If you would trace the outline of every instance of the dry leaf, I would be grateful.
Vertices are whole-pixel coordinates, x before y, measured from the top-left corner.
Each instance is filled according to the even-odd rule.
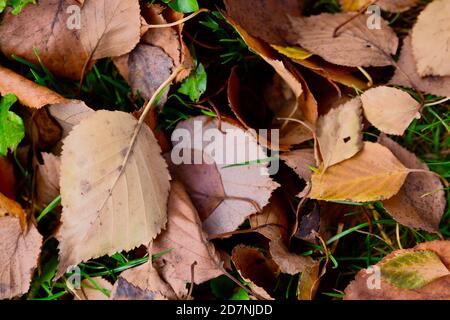
[[[61,140],[62,136],[62,130],[57,121],[51,116],[46,108],[42,108],[33,112],[31,119],[32,124],[28,125],[37,133],[36,140],[37,146],[42,150],[49,150],[57,144]]]
[[[422,229],[431,232],[438,232],[441,219],[445,212],[446,202],[444,188],[439,178],[434,175],[425,173],[411,172],[398,194],[391,198],[383,201],[384,208],[400,223],[409,227]],[[381,135],[378,142],[389,149],[403,164],[407,168],[429,171],[427,165],[421,162],[415,155],[387,137],[386,135]]]
[[[28,227],[24,227],[23,222],[25,219],[25,214],[19,204],[7,198],[0,193],[0,299],[9,299],[23,294],[28,291],[33,272],[37,265],[42,243],[42,237],[39,233],[34,225],[31,223]]]
[[[301,16],[301,8],[298,0],[284,0],[281,4],[279,0],[240,1],[242,0],[225,0],[225,5],[228,15],[251,34],[260,38],[270,44],[285,45],[286,43],[285,39],[287,34],[292,30],[287,22],[288,16]]]
[[[239,245],[233,248],[231,258],[236,268],[241,276],[245,281],[250,283],[249,286],[256,294],[260,295],[265,299],[272,299],[267,292],[273,290],[276,284],[276,276],[279,272],[279,269],[273,260],[263,255],[258,249],[242,245]]]
[[[88,54],[88,60],[95,60],[107,57],[116,57],[128,53],[136,46],[140,39],[140,30],[141,24],[139,2],[138,0],[86,0],[81,10],[81,42],[85,50]]]
[[[4,67],[0,66],[0,91],[1,95],[5,95],[9,93],[12,93],[16,95],[20,103],[25,106],[38,109],[48,104],[65,103],[69,101],[58,94],[47,88],[39,85],[27,79]]]
[[[406,11],[418,4],[419,0],[381,0],[377,1],[375,5],[379,6],[383,10],[390,12],[397,13]],[[372,0],[339,0],[341,6],[344,11],[357,11],[366,7],[372,3]]]
[[[267,204],[271,194],[279,185],[268,176],[267,162],[246,165],[245,163],[263,159],[267,157],[262,149],[251,135],[240,128],[222,120],[221,127],[222,132],[218,128],[218,120],[200,115],[180,123],[176,128],[177,132],[185,132],[182,139],[171,137],[178,143],[173,152],[177,155],[181,154],[192,155],[192,146],[200,161],[203,153],[203,164],[190,164],[171,165],[171,173],[184,184],[195,205],[200,212],[204,229],[209,234],[219,234],[234,231],[244,222],[246,218]],[[203,131],[216,135],[217,148],[223,148],[214,154],[209,141],[200,135]],[[234,143],[226,146],[225,140],[235,139]],[[190,163],[192,163],[195,158],[191,156]],[[185,140],[187,135],[190,141]],[[197,181],[202,181],[201,185]]]
[[[414,119],[419,119],[421,116],[419,111],[421,107],[421,105],[407,93],[399,89],[383,86],[382,86],[367,90],[361,97],[365,116],[370,123],[380,130],[388,134],[399,135],[403,135],[405,131]]]
[[[367,28],[367,17],[362,14],[348,23],[339,30],[336,37],[333,36],[336,28],[340,25],[355,15],[353,14],[341,13],[335,14],[323,13],[316,16],[297,18],[290,18],[294,29],[290,36],[290,42],[294,43],[300,46],[332,63],[345,66],[359,67],[378,66],[384,66],[392,64],[392,60],[391,55],[396,53],[398,45],[398,39],[394,31],[391,29],[386,21],[382,20],[381,29],[377,29],[371,30]]]
[[[450,272],[448,269],[450,266],[450,241],[433,241],[420,244],[413,249],[401,250],[396,251],[385,257],[377,266],[380,267],[381,276],[381,280],[379,288],[374,288],[373,271],[369,272],[365,269],[360,271],[355,278],[345,290],[347,300],[433,300],[450,299]]]
[[[214,245],[207,240],[207,235],[203,232],[198,214],[182,184],[178,182],[173,182],[172,185],[168,203],[168,220],[166,228],[156,239],[153,243],[152,251],[157,252],[163,252],[170,251],[161,258],[166,265],[173,265],[170,274],[167,274],[167,268],[163,267],[160,269],[160,273],[169,284],[175,289],[177,285],[172,285],[173,282],[180,282],[184,284],[191,282],[191,267],[194,262],[197,263],[194,270],[194,280],[197,285],[216,277],[223,273],[220,267],[220,259],[215,251]],[[180,291],[176,293],[181,296]]]
[[[287,274],[294,275],[301,273],[310,268],[314,266],[315,262],[311,257],[306,257],[302,256],[289,252],[288,248],[284,244],[282,239],[278,239],[270,241],[270,253],[272,257],[276,264],[280,267],[280,271]]]
[[[316,293],[319,282],[320,262],[317,262],[311,267],[302,272],[298,285],[298,300],[313,300]]]
[[[43,164],[39,164],[37,171],[36,178],[36,187],[37,203],[44,207],[54,200],[60,193],[59,183],[60,179],[60,166],[61,162],[59,157],[49,153],[42,153]]]
[[[312,172],[310,168],[316,166],[316,162],[313,148],[307,149],[301,149],[288,152],[281,154],[280,157],[283,161],[299,175],[299,177],[308,182],[311,178]]]
[[[120,276],[114,285],[111,296],[112,300],[174,300],[178,298],[171,287],[161,279],[157,271],[150,262],[140,266],[124,271]]]
[[[61,160],[61,169],[62,225],[58,235],[60,255],[60,263],[58,272],[59,276],[70,266],[92,258],[134,248],[142,244],[148,244],[160,231],[166,222],[166,207],[170,184],[170,179],[164,159],[160,156],[161,150],[149,128],[145,124],[140,130],[127,162],[123,163],[130,148],[131,138],[137,126],[137,120],[131,115],[121,112],[97,111],[74,127],[65,140]]]
[[[377,143],[365,142],[362,150],[354,157],[329,168],[325,172],[319,171],[312,176],[312,187],[310,198],[331,201],[344,201],[361,202],[383,200],[388,199],[397,194],[404,182],[408,174],[408,169],[404,167],[400,161],[386,148]]]
[[[81,283],[81,288],[76,290],[75,291],[75,296],[76,300],[108,300],[112,290],[113,286],[110,282],[101,277],[93,277],[95,278],[84,279]]]
[[[0,193],[3,194],[9,198],[14,199],[15,197],[15,189],[16,181],[14,173],[14,168],[12,164],[8,159],[1,156],[0,157]]]
[[[90,116],[95,111],[88,107],[83,101],[75,100],[70,100],[65,102],[53,104],[49,106],[48,110],[52,117],[57,120],[59,124],[63,130],[62,135],[62,140],[67,136],[74,126],[78,124],[83,120]]]
[[[66,11],[69,6],[77,5],[76,0],[40,0],[38,4],[26,6],[20,14],[16,15],[11,14],[10,11],[4,16],[0,28],[0,47],[5,56],[10,57],[14,54],[38,65],[42,62],[53,74],[77,80],[80,76],[87,56],[80,42],[80,31],[75,28],[68,28],[68,23],[71,23],[70,15]]]
[[[287,239],[287,235],[289,228],[289,224],[288,213],[290,209],[287,203],[278,194],[274,193],[271,198],[269,202],[263,209],[261,213],[257,213],[249,217],[249,221],[252,228],[257,232],[261,234],[270,240],[275,240],[279,238]]]
[[[411,41],[411,36],[407,36],[404,41],[399,61],[397,63],[398,67],[393,77],[390,81],[391,84],[414,88],[423,92],[433,94],[439,96],[450,96],[450,76],[442,77],[432,76],[422,77],[418,74],[415,59],[413,55]]]
[[[323,161],[324,169],[350,158],[356,154],[363,147],[362,136],[362,118],[361,101],[358,97],[352,100],[327,113],[327,114],[318,118],[316,133]]]
[[[424,76],[434,75],[435,76],[450,76],[450,63],[448,58],[450,53],[449,45],[450,41],[450,0],[435,0],[424,9],[419,16],[415,25],[412,30],[412,43],[413,53],[417,64],[417,68],[419,75]]]

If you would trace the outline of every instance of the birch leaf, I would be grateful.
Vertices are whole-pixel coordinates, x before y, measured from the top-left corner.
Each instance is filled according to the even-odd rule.
[[[344,201],[361,202],[382,200],[390,198],[399,192],[408,174],[408,169],[386,148],[377,143],[365,142],[362,150],[354,157],[329,168],[325,172],[321,171],[316,173],[312,176],[312,188],[310,197],[314,199],[332,201]]]
[[[62,274],[68,267],[89,259],[125,250],[130,250],[140,245],[149,243],[160,231],[166,223],[166,206],[170,186],[169,182],[170,178],[165,161],[160,154],[161,150],[149,128],[145,125],[141,127],[134,145],[130,145],[132,138],[137,126],[137,120],[131,115],[121,112],[97,111],[74,128],[65,140],[61,160],[61,170],[62,224],[57,237],[59,241],[60,259],[58,275]]]
[[[388,134],[398,135],[402,135],[414,119],[419,119],[421,116],[419,112],[421,105],[407,93],[399,89],[381,86],[376,88],[370,89],[364,93],[361,97],[363,105],[364,113],[368,121],[380,130]]]

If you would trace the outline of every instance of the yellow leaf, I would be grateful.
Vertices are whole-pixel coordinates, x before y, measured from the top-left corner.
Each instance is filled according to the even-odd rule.
[[[350,201],[357,202],[374,201],[388,199],[397,194],[405,181],[408,174],[408,169],[402,165],[400,161],[385,147],[377,143],[365,142],[363,149],[354,157],[329,168],[325,172],[322,170],[312,176],[312,188],[310,197],[314,199],[333,201]]]
[[[270,45],[280,53],[292,59],[304,60],[312,56],[313,54],[306,50],[300,47],[286,47],[275,45]]]

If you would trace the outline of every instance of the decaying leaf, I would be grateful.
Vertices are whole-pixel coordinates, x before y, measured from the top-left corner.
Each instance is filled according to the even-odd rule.
[[[438,176],[425,172],[429,170],[427,165],[422,162],[413,154],[389,138],[385,135],[381,135],[378,142],[389,149],[403,164],[406,168],[424,170],[424,173],[416,172],[410,173],[398,194],[387,200],[382,201],[385,209],[400,223],[409,227],[422,229],[431,232],[438,232],[440,220],[445,211],[446,203],[444,188]]]
[[[287,204],[280,195],[274,193],[271,198],[269,202],[263,209],[261,213],[257,213],[249,217],[249,221],[251,226],[256,231],[264,236],[270,240],[275,240],[279,238],[287,239],[287,234],[289,230],[289,226],[288,211],[290,209]]]
[[[450,51],[449,47],[450,39],[450,0],[435,0],[424,9],[419,16],[415,25],[412,30],[412,44],[413,52],[417,65],[417,70],[420,76],[425,76],[433,75],[436,76],[450,76],[450,63],[448,58]]]
[[[286,44],[286,36],[291,30],[287,22],[288,16],[300,16],[301,13],[299,1],[295,0],[284,0],[281,6],[279,0],[242,1],[240,0],[225,0],[225,4],[228,15],[251,34],[258,37],[271,44],[282,45]]]
[[[316,16],[297,18],[290,18],[292,23],[293,29],[289,37],[290,42],[294,43],[300,46],[332,63],[345,66],[359,67],[364,66],[384,66],[392,64],[392,60],[391,55],[396,53],[398,45],[398,39],[394,31],[391,29],[386,21],[381,20],[381,28],[372,30],[367,27],[367,17],[361,15],[355,18],[345,25],[334,35],[335,29],[355,15],[353,14],[341,13],[335,14],[323,13]]]
[[[134,145],[130,146],[131,140],[137,126],[137,120],[131,115],[120,112],[97,111],[74,127],[65,141],[61,158],[61,179],[60,184],[63,210],[62,215],[62,225],[57,236],[59,241],[60,261],[58,275],[63,274],[67,267],[77,264],[88,259],[125,250],[129,250],[142,244],[148,244],[160,231],[166,223],[166,207],[170,184],[170,179],[164,159],[160,156],[161,150],[149,128],[145,125],[141,127]]]
[[[178,164],[183,159],[184,163],[177,165],[173,163],[170,169],[173,176],[184,184],[195,205],[199,209],[204,229],[209,234],[219,234],[236,230],[243,223],[247,217],[256,212],[267,204],[271,194],[279,185],[268,176],[268,162],[256,163],[256,161],[266,159],[265,152],[257,143],[254,137],[242,129],[227,122],[222,121],[220,131],[216,119],[200,116],[179,123],[176,129],[177,136],[172,136],[172,140],[176,143],[171,155],[172,164],[176,156]],[[208,137],[215,136],[214,143],[210,142]],[[226,141],[235,141],[227,145]],[[197,181],[202,181],[201,185]]]
[[[87,55],[80,42],[80,31],[76,27],[76,23],[72,28],[68,28],[68,23],[71,24],[70,16],[66,11],[69,6],[77,5],[77,1],[73,0],[41,0],[35,5],[28,6],[18,15],[14,15],[9,12],[3,18],[0,27],[0,48],[6,57],[11,57],[13,54],[39,65],[40,62],[54,74],[73,79],[79,79],[84,63],[87,59]],[[95,0],[91,0],[87,2],[96,2]],[[0,80],[4,77],[0,75]]]
[[[70,100],[65,102],[52,104],[48,107],[49,112],[54,119],[58,121],[59,124],[63,130],[62,135],[62,140],[67,136],[74,126],[78,124],[83,120],[90,116],[95,111],[88,107],[83,101],[77,100]]]
[[[88,60],[95,60],[107,57],[116,57],[130,52],[137,44],[140,38],[140,28],[141,24],[139,2],[138,0],[87,0],[84,4],[81,10],[81,21],[80,40],[88,56]]]
[[[152,251],[159,252],[168,252],[161,258],[166,266],[164,266],[160,269],[160,273],[164,278],[175,290],[180,297],[180,291],[185,291],[186,283],[190,283],[192,275],[191,268],[192,264],[196,263],[194,270],[194,280],[196,284],[200,284],[218,276],[223,273],[220,267],[220,259],[216,253],[213,244],[208,241],[206,233],[203,232],[201,222],[197,212],[182,184],[178,182],[173,182],[172,185],[168,203],[168,222],[165,230],[156,239],[153,243]],[[178,290],[178,283],[182,284],[181,290]],[[169,264],[173,268],[166,268]]]
[[[406,11],[418,4],[419,0],[381,0],[376,2],[376,5],[380,7],[383,10],[390,12],[397,13]],[[372,0],[339,0],[340,5],[344,11],[357,11],[362,9],[366,7],[372,3]]]
[[[15,199],[15,193],[16,179],[14,173],[14,168],[12,164],[7,158],[0,156],[0,178],[1,176],[0,185],[0,193],[11,199]]]
[[[59,157],[54,155],[50,153],[42,153],[43,164],[39,164],[36,175],[36,185],[37,203],[44,207],[54,200],[60,193],[59,183],[60,179],[60,166],[61,162]]]
[[[298,284],[298,300],[313,300],[316,293],[319,282],[320,272],[320,262],[317,262],[311,267],[302,272],[301,277]]]
[[[290,252],[284,243],[282,239],[279,239],[270,241],[270,253],[272,257],[276,264],[280,267],[280,271],[287,274],[294,275],[303,272],[309,268],[314,267],[315,261],[310,257],[306,257],[295,254]]]
[[[350,158],[356,154],[363,147],[362,136],[362,118],[361,101],[358,97],[335,109],[333,109],[325,115],[320,117],[317,123],[317,129],[316,133],[323,161],[324,169]]]
[[[397,63],[398,67],[393,77],[390,81],[390,83],[407,87],[414,88],[423,92],[433,94],[439,96],[450,96],[450,76],[441,77],[435,76],[421,77],[418,72],[415,59],[413,54],[411,40],[411,36],[407,36],[404,40],[399,61]]]
[[[381,300],[431,300],[450,299],[450,277],[449,273],[450,259],[450,241],[432,241],[420,244],[413,249],[401,250],[396,251],[387,256],[376,266],[380,268],[381,280],[378,284],[374,282],[373,271],[361,270],[356,277],[345,290],[347,300]]]
[[[129,269],[122,273],[114,285],[111,295],[112,300],[176,300],[177,296],[171,287],[161,279],[156,269],[152,265],[150,262],[137,267]]]
[[[399,89],[383,86],[382,86],[367,90],[361,97],[365,116],[370,123],[380,130],[388,134],[398,135],[402,135],[414,119],[419,119],[421,116],[419,111],[421,107],[421,105],[407,93]]]
[[[276,284],[276,276],[279,272],[279,269],[273,260],[263,255],[258,249],[242,245],[237,245],[232,252],[232,260],[236,268],[244,280],[250,283],[249,286],[254,292],[266,299],[272,299],[267,292],[273,290]]]
[[[316,166],[316,162],[313,148],[308,149],[301,149],[288,152],[281,154],[280,158],[291,168],[304,180],[308,182],[311,178],[312,173],[311,168]]]
[[[312,176],[312,188],[310,197],[314,199],[333,201],[350,201],[357,202],[374,201],[388,199],[398,193],[404,182],[409,172],[395,156],[385,147],[377,143],[365,142],[362,150],[354,157],[329,168],[323,173],[323,169]]]
[[[42,237],[39,233],[34,225],[24,226],[22,222],[25,220],[25,214],[19,204],[7,198],[0,193],[0,299],[9,299],[23,294],[28,291],[33,272],[37,265],[42,243]]]
[[[0,66],[0,94],[5,95],[12,92],[16,96],[21,104],[28,107],[38,109],[49,104],[64,103],[69,101],[48,88],[41,86],[27,79],[4,67]]]
[[[113,286],[110,282],[101,277],[93,277],[95,278],[84,279],[81,283],[81,288],[76,290],[75,291],[75,298],[78,300],[109,300]]]

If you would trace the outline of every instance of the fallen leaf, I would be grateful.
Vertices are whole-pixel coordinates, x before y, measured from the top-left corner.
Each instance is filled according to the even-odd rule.
[[[14,168],[13,165],[7,158],[0,156],[0,177],[2,177],[0,181],[0,193],[4,194],[7,198],[14,199],[15,197],[15,192],[16,180],[14,172]]]
[[[294,172],[298,174],[300,178],[301,178],[307,182],[311,180],[312,172],[310,168],[316,166],[316,162],[314,153],[314,149],[309,148],[307,149],[301,149],[288,152],[281,154],[280,157],[288,166],[294,170]]]
[[[450,41],[450,0],[436,0],[429,4],[420,14],[415,25],[412,30],[412,46],[413,52],[417,65],[417,70],[420,76],[425,76],[433,75],[436,76],[450,76],[449,48],[448,44]]]
[[[68,100],[58,94],[47,88],[39,85],[21,76],[10,70],[0,66],[0,94],[5,95],[12,92],[16,96],[21,104],[28,107],[39,109],[46,105],[60,103],[68,102]],[[0,26],[0,35],[1,33],[1,24]]]
[[[355,98],[350,101],[332,110],[318,119],[316,133],[319,146],[323,161],[324,170],[329,167],[350,158],[360,151],[363,145],[362,138],[362,118],[361,99]]]
[[[311,267],[302,272],[298,285],[298,300],[313,300],[316,293],[319,282],[320,262],[317,262]]]
[[[421,77],[418,73],[415,60],[412,49],[411,40],[411,36],[407,36],[404,40],[399,60],[397,63],[397,68],[393,77],[390,81],[391,84],[400,85],[406,87],[414,88],[423,92],[433,94],[439,96],[450,96],[450,76],[442,77],[433,76]]]
[[[291,31],[287,20],[289,16],[302,16],[298,0],[285,0],[281,3],[277,0],[246,1],[234,0],[225,0],[225,6],[228,15],[252,35],[260,38],[268,43],[278,45],[286,45],[286,35]]]
[[[290,252],[281,239],[279,239],[270,241],[270,253],[272,257],[276,264],[280,267],[280,271],[287,274],[294,275],[301,273],[310,268],[314,266],[315,262],[311,257],[306,257]]]
[[[25,136],[25,129],[23,121],[19,116],[10,110],[12,106],[18,99],[12,94],[8,94],[0,98],[0,156],[6,157],[9,152],[14,152],[17,148],[19,144]]]
[[[28,291],[33,273],[38,263],[38,259],[42,243],[42,237],[32,223],[27,227],[23,228],[22,221],[26,216],[19,204],[11,200],[0,194],[0,293],[0,299],[10,299],[23,294]]]
[[[273,260],[263,255],[258,249],[243,245],[239,245],[233,248],[231,258],[236,268],[243,279],[249,283],[249,287],[256,293],[265,299],[272,300],[272,299],[268,292],[274,289],[276,284],[276,276],[279,272],[279,269]]]
[[[39,164],[37,169],[36,178],[36,189],[37,203],[42,206],[45,207],[57,197],[60,193],[59,183],[60,179],[60,167],[61,161],[59,157],[54,155],[50,153],[42,153],[43,164]]]
[[[367,17],[361,15],[352,20],[339,30],[336,37],[333,36],[336,28],[354,16],[354,14],[341,13],[335,14],[324,13],[314,16],[298,18],[290,18],[292,24],[293,30],[289,36],[289,41],[300,46],[332,63],[345,66],[357,67],[380,66],[391,65],[393,60],[390,56],[396,53],[398,46],[398,39],[394,31],[391,29],[386,21],[381,20],[381,29],[377,29],[371,30],[367,28]]]
[[[412,249],[394,251],[376,265],[380,267],[381,279],[378,288],[374,288],[373,271],[361,270],[345,290],[345,300],[433,300],[450,299],[450,273],[448,269],[450,265],[450,241],[433,241],[420,244]]]
[[[200,284],[204,282],[219,276],[223,273],[219,267],[221,262],[219,257],[215,251],[214,245],[208,241],[206,233],[203,232],[201,222],[197,212],[182,184],[178,182],[173,182],[171,188],[168,204],[168,220],[166,228],[156,239],[153,243],[152,250],[156,252],[168,252],[161,258],[165,265],[171,264],[173,267],[173,272],[166,274],[166,268],[162,267],[159,272],[170,285],[175,289],[178,287],[172,283],[180,282],[184,285],[191,282],[192,277],[191,267],[193,263],[196,263],[194,270],[194,280],[196,284]],[[180,292],[176,289],[177,295],[181,296]]]
[[[361,202],[383,200],[388,199],[398,193],[404,182],[409,172],[395,156],[385,147],[377,143],[365,142],[362,150],[352,158],[338,164],[329,168],[323,173],[323,169],[312,176],[312,187],[310,198],[329,201],[344,201]]]
[[[257,213],[249,217],[249,221],[251,226],[257,232],[261,234],[270,240],[275,240],[279,238],[287,239],[287,234],[289,230],[289,224],[288,213],[290,209],[287,203],[283,201],[282,197],[278,194],[274,193],[269,201],[269,203],[263,208],[261,213]]]
[[[51,116],[46,108],[41,108],[41,109],[34,111],[30,120],[33,122],[29,127],[35,129],[37,133],[36,142],[38,147],[42,150],[50,150],[61,140],[62,136],[62,129],[59,125],[57,121]]]
[[[414,119],[418,119],[422,116],[419,111],[421,107],[420,103],[419,103],[407,93],[399,89],[383,86],[372,88],[362,94],[361,98],[365,116],[370,123],[380,130],[388,134],[397,135],[403,135],[405,131]]]
[[[396,1],[388,0],[381,0],[377,1],[375,5],[379,6],[381,9],[389,12],[398,13],[406,11],[417,5],[419,1],[417,0],[394,0]],[[341,6],[344,11],[357,11],[366,7],[372,3],[372,0],[339,0]]]
[[[183,155],[184,163],[179,165],[171,165],[171,172],[175,178],[183,183],[199,211],[203,222],[203,228],[209,234],[220,234],[236,230],[245,220],[249,216],[267,204],[271,194],[279,185],[268,176],[268,162],[246,165],[245,163],[265,159],[266,155],[253,136],[240,128],[225,121],[221,122],[221,130],[218,129],[218,120],[204,116],[197,116],[178,124],[175,132],[184,136],[172,137],[175,146],[171,157]],[[205,133],[216,135],[216,142],[212,144],[201,133]],[[227,146],[226,140],[234,139],[233,143]],[[202,164],[191,164],[196,159]],[[208,207],[209,213],[204,209]],[[199,186],[198,181],[203,181]]]
[[[88,107],[83,101],[75,100],[70,100],[65,102],[52,104],[48,107],[49,112],[54,119],[57,120],[63,131],[62,134],[62,139],[65,139],[75,125],[79,124],[80,122],[88,117],[94,113],[94,110]]]
[[[301,216],[300,222],[294,236],[299,239],[314,243],[316,242],[317,238],[316,236],[319,231],[321,224],[321,211],[320,205],[316,202],[314,202],[312,208],[309,213],[306,213]]]
[[[120,276],[114,285],[111,296],[112,300],[176,300],[177,296],[171,287],[161,279],[156,269],[149,262],[140,266],[126,270]]]
[[[37,65],[41,63],[54,74],[71,79],[78,80],[81,74],[82,69],[87,56],[80,42],[80,31],[76,28],[68,28],[68,20],[69,16],[65,10],[70,6],[78,4],[75,0],[41,0],[38,4],[34,5],[28,6],[17,16],[10,13],[4,15],[0,28],[0,48],[7,58],[13,55],[21,57]]]
[[[142,244],[148,244],[160,231],[166,223],[166,207],[170,184],[170,179],[164,159],[160,156],[161,150],[149,128],[145,125],[141,127],[134,145],[130,145],[132,137],[137,127],[137,120],[131,115],[120,112],[97,111],[74,127],[65,141],[61,158],[61,179],[60,184],[63,210],[61,219],[62,225],[57,236],[59,241],[60,261],[58,276],[62,275],[68,267],[89,259],[125,250],[130,250]]]
[[[134,49],[140,39],[140,30],[141,24],[139,2],[138,0],[86,0],[81,10],[81,21],[80,40],[89,58],[83,62],[109,57],[116,57],[127,53]]]
[[[403,186],[397,195],[383,202],[385,209],[400,223],[409,227],[421,229],[430,232],[438,232],[441,219],[445,212],[446,202],[444,188],[439,178],[431,173],[427,174],[430,169],[413,154],[383,134],[379,138],[378,142],[389,149],[400,161],[406,167],[410,169],[417,169],[426,171],[424,173],[414,172],[409,174]]]
[[[75,291],[75,296],[76,300],[108,300],[112,290],[113,286],[110,282],[101,277],[93,277],[95,278],[84,279],[81,283],[81,288],[76,290]]]

